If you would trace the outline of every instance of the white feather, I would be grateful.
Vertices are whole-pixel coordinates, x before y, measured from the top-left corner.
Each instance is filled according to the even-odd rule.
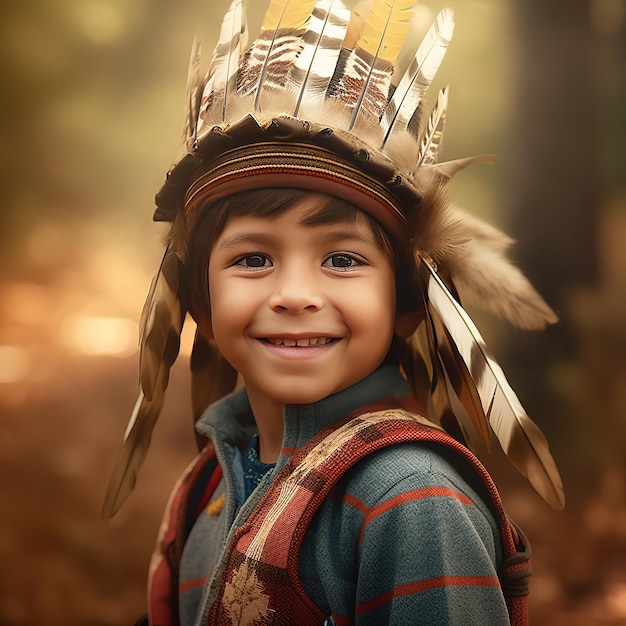
[[[421,42],[415,54],[413,61],[400,80],[396,89],[385,111],[381,124],[385,130],[385,142],[391,133],[406,130],[410,120],[431,83],[444,57],[453,34],[454,28],[453,11],[446,7],[440,13]]]
[[[318,102],[323,101],[339,57],[350,17],[350,12],[340,0],[320,0],[316,6],[309,21],[308,27],[309,33],[313,34],[313,42],[307,42],[296,62],[296,67],[303,75],[303,80],[293,114],[297,117],[302,103],[308,101]]]
[[[489,352],[480,333],[463,308],[457,303],[432,267],[427,263],[430,274],[427,297],[448,330],[475,383],[485,414],[505,453],[522,474],[526,476],[537,491],[555,509],[562,509],[564,505],[564,494],[562,482],[557,468],[551,455],[544,435],[528,416],[507,381],[503,371]]]
[[[201,104],[197,122],[196,136],[199,140],[212,127],[226,120],[229,102],[236,87],[236,77],[242,52],[247,44],[247,30],[243,11],[242,0],[233,0],[223,20],[217,45],[214,50],[202,96]]]

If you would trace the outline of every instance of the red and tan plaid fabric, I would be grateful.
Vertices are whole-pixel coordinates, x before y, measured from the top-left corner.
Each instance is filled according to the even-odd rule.
[[[513,626],[522,626],[528,623],[527,601],[530,552],[524,537],[516,529],[517,547],[495,486],[486,470],[468,450],[445,433],[434,428],[421,417],[402,408],[377,410],[371,406],[322,432],[296,453],[277,475],[264,497],[245,523],[236,532],[232,541],[229,559],[217,598],[209,615],[208,624],[214,626],[258,626],[262,624],[304,626],[322,625],[327,617],[307,596],[298,579],[298,554],[307,529],[317,510],[339,479],[351,466],[370,453],[396,443],[415,441],[433,442],[452,448],[467,460],[487,489],[500,529],[505,557],[500,578]]]

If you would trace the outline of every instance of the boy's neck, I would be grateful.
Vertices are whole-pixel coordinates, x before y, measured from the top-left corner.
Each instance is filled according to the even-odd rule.
[[[282,446],[284,429],[283,414],[283,404],[268,398],[262,394],[255,394],[253,390],[247,389],[248,398],[250,405],[257,427],[259,438],[259,460],[263,463],[276,463],[279,457]]]
[[[281,453],[285,431],[285,415],[295,417],[293,410],[298,409],[297,419],[312,420],[315,413],[324,416],[322,421],[327,422],[327,415],[334,414],[334,420],[358,407],[387,396],[405,396],[408,392],[406,382],[395,365],[381,368],[350,388],[311,405],[285,405],[262,394],[256,393],[254,388],[245,387],[248,401],[259,434],[259,460],[264,463],[276,463]],[[298,424],[298,432],[302,432],[303,424]],[[310,424],[315,431],[315,423]]]

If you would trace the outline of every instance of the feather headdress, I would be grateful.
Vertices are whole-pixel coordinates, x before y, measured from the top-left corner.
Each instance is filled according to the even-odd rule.
[[[439,163],[449,90],[443,88],[430,111],[423,99],[445,55],[454,28],[453,11],[444,8],[409,58],[407,70],[394,73],[400,51],[405,54],[414,0],[375,0],[350,12],[339,0],[271,0],[259,35],[249,46],[242,0],[233,0],[226,14],[206,76],[200,76],[200,47],[195,43],[191,59],[184,130],[184,154],[172,168],[156,199],[155,220],[172,222],[171,242],[146,304],[141,337],[141,391],[106,498],[104,515],[113,515],[131,491],[150,440],[177,348],[185,311],[179,301],[179,275],[185,264],[185,243],[198,218],[216,200],[247,189],[295,187],[326,193],[349,201],[379,220],[413,264],[422,322],[401,348],[399,358],[413,394],[429,409],[430,417],[471,448],[490,445],[493,432],[509,458],[553,507],[562,508],[564,500],[561,480],[543,435],[526,414],[460,301],[465,299],[485,305],[521,328],[537,329],[556,321],[556,316],[504,253],[511,241],[498,230],[449,205],[444,186],[454,173],[482,157]],[[237,376],[210,341],[197,334],[192,358],[194,413],[233,389]]]

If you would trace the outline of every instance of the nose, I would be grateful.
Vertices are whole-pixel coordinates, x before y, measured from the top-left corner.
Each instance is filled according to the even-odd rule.
[[[277,312],[286,312],[294,314],[298,314],[306,311],[313,312],[321,309],[324,304],[323,298],[319,288],[319,284],[314,275],[300,266],[296,265],[289,268],[284,268],[277,273],[273,292],[270,297],[269,304],[272,309]]]

